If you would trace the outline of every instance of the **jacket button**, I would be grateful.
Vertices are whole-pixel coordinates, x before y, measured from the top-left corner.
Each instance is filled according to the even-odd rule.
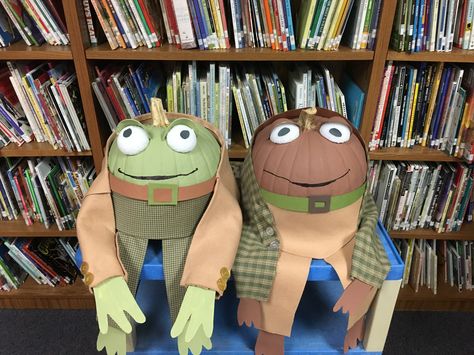
[[[269,244],[269,248],[272,249],[279,249],[280,244],[278,240],[274,240]]]
[[[218,279],[217,283],[218,289],[222,292],[224,292],[227,286],[227,282],[223,279],[221,278],[219,279]]]
[[[265,231],[266,235],[270,236],[274,235],[274,231],[273,228],[269,227],[267,227],[267,229]]]
[[[93,282],[94,278],[93,274],[89,273],[88,271],[85,275],[84,279],[84,283],[88,286],[90,286]]]
[[[230,278],[230,272],[226,267],[222,267],[220,270],[220,274],[222,278],[222,279],[227,280]]]
[[[84,275],[88,272],[89,268],[89,266],[87,262],[83,262],[80,267],[80,270],[83,275]]]

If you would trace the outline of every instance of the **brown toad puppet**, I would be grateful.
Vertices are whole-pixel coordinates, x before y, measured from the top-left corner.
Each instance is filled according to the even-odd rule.
[[[367,156],[364,142],[357,131],[345,118],[334,112],[323,109],[312,108],[304,110],[294,110],[275,116],[261,125],[255,132],[253,144],[244,162],[241,179],[241,189],[244,218],[244,225],[234,268],[238,296],[241,300],[238,309],[238,321],[260,329],[255,348],[255,354],[275,355],[284,353],[284,336],[290,336],[294,317],[304,289],[312,259],[322,259],[333,266],[345,290],[334,307],[334,311],[342,310],[349,313],[347,332],[344,343],[344,350],[355,347],[364,334],[364,317],[377,291],[381,286],[390,267],[385,251],[375,232],[378,215],[372,196],[366,190]]]

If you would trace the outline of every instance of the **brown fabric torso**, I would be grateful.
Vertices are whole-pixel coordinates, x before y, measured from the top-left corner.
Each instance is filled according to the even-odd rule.
[[[280,250],[296,255],[320,259],[324,259],[333,254],[349,242],[354,236],[358,228],[358,219],[362,201],[362,197],[354,203],[346,207],[325,213],[314,213],[314,214],[289,211],[268,204],[274,218],[280,241]]]
[[[178,202],[177,206],[159,205],[154,205],[150,206],[147,201],[136,200],[125,197],[113,191],[112,195],[117,232],[145,239],[168,239],[190,237],[194,234],[195,229],[206,209],[213,193],[210,193],[195,199]]]

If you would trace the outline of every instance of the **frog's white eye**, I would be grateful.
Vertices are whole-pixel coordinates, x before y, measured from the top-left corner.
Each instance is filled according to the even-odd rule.
[[[117,142],[117,147],[123,154],[128,155],[136,155],[145,150],[149,143],[149,139],[148,135],[144,129],[138,126],[127,126],[120,131],[118,135]]]
[[[341,123],[324,123],[320,128],[320,134],[325,138],[330,141],[334,143],[343,143],[347,142],[350,138],[351,134],[349,127]]]
[[[300,133],[300,129],[296,124],[288,123],[283,124],[279,125],[273,129],[270,135],[270,139],[273,143],[280,144],[284,144],[289,143],[295,140],[299,137]]]
[[[170,148],[175,151],[181,153],[186,153],[192,151],[196,147],[197,141],[196,135],[193,129],[188,126],[179,124],[170,129],[166,137],[167,143]]]

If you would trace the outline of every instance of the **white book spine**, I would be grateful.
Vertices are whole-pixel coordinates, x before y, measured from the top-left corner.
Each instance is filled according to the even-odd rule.
[[[112,4],[113,8],[114,6],[115,11],[125,33],[121,35],[123,36],[121,37],[126,37],[127,41],[133,49],[137,48],[138,46],[134,34],[133,34],[125,15],[123,9],[119,3],[118,0],[111,0]]]
[[[173,5],[177,23],[179,33],[179,37],[182,49],[196,48],[196,42],[195,38],[188,6],[186,0],[174,0]]]
[[[144,40],[148,48],[153,48],[152,42],[154,42],[153,40],[148,34],[142,21],[138,10],[134,1],[132,0],[128,0],[129,6],[131,9],[133,13],[135,21],[138,24],[140,32],[141,32],[141,36]]]

